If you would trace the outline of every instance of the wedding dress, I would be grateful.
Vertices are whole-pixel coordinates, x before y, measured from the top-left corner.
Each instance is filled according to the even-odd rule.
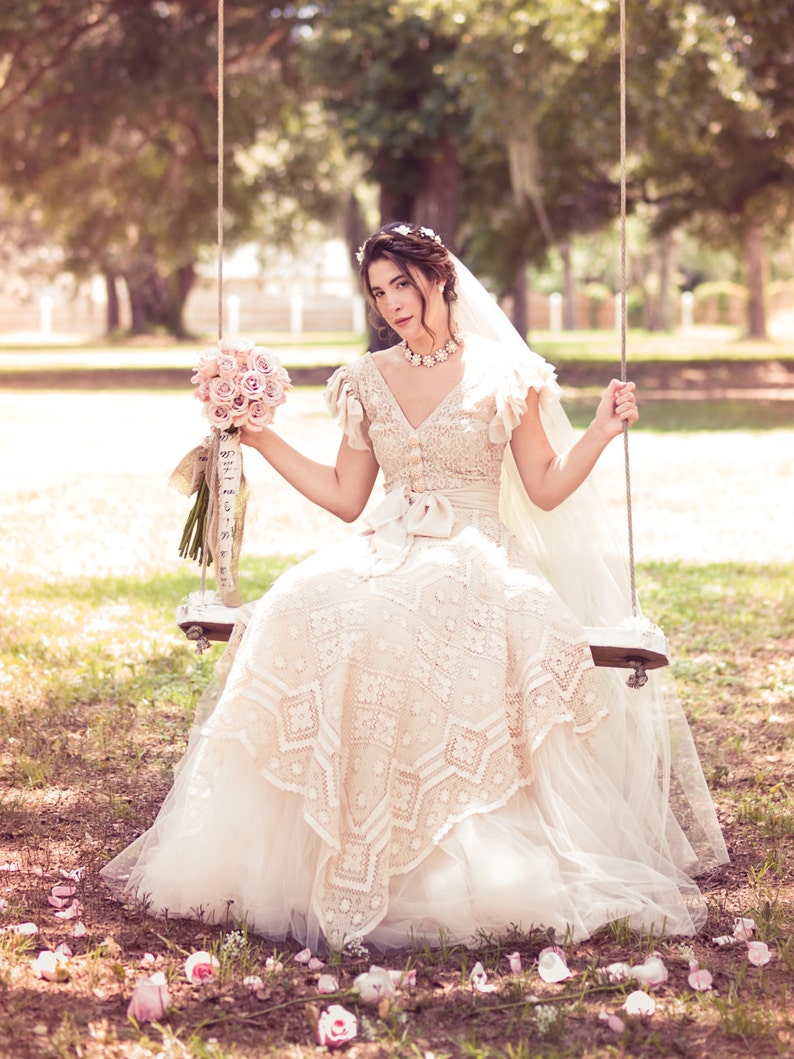
[[[573,613],[563,582],[586,583],[573,552],[553,589],[544,557],[523,544],[499,517],[504,451],[532,386],[547,397],[554,371],[539,358],[499,358],[490,341],[466,333],[464,376],[421,424],[409,423],[370,354],[334,373],[325,395],[352,446],[372,446],[383,473],[386,497],[369,519],[371,530],[290,568],[258,603],[246,607],[219,667],[218,685],[206,694],[173,788],[151,828],[102,870],[115,890],[147,899],[153,909],[174,916],[237,917],[265,936],[317,946],[359,937],[381,947],[406,945],[413,939],[468,941],[480,931],[541,927],[581,939],[615,918],[673,934],[693,934],[705,921],[705,902],[692,875],[728,859],[682,707],[655,676],[642,691],[625,688],[625,674],[594,668],[582,627],[593,615]]]

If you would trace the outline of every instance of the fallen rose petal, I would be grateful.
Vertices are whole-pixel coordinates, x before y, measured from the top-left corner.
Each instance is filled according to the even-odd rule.
[[[248,975],[243,980],[243,986],[250,990],[252,993],[264,989],[264,981],[259,975]]]
[[[51,896],[58,898],[70,898],[74,896],[76,892],[76,888],[74,885],[64,884],[56,884],[51,889]]]
[[[32,922],[25,922],[10,928],[9,929],[14,933],[21,936],[32,936],[39,932],[36,924]]]
[[[388,973],[396,989],[403,988],[413,988],[416,984],[416,968],[408,970],[389,970]]]
[[[68,960],[64,954],[43,949],[32,963],[32,968],[40,978],[50,982],[63,982],[69,979]]]
[[[722,935],[721,936],[713,937],[711,942],[721,947],[733,945],[738,943],[738,939],[734,936]]]
[[[64,898],[51,894],[47,898],[49,904],[56,909],[63,909],[70,905],[70,898]]]
[[[320,1013],[316,1027],[316,1037],[318,1044],[333,1048],[338,1047],[356,1037],[358,1030],[357,1017],[340,1005],[331,1005]]]
[[[487,982],[487,975],[481,962],[478,961],[473,967],[469,976],[469,981],[475,990],[484,993],[496,992],[497,986]]]
[[[609,1029],[616,1033],[623,1033],[626,1028],[624,1021],[619,1016],[603,1012],[598,1015],[600,1020],[604,1021]]]
[[[274,972],[281,972],[283,969],[283,963],[274,959],[273,957],[268,957],[265,965],[267,970]]]
[[[734,937],[741,939],[739,940],[749,941],[756,927],[754,919],[745,917],[735,918],[734,925]]]
[[[318,970],[325,966],[325,962],[316,957],[313,957],[308,961],[307,966],[309,970]]]
[[[772,954],[767,944],[759,941],[747,942],[747,957],[749,962],[755,966],[763,966],[770,962],[772,958]]]
[[[293,958],[294,961],[301,964],[308,964],[312,957],[311,949],[306,948],[297,953]]]
[[[649,1016],[653,1015],[655,1008],[655,1000],[642,990],[636,990],[629,994],[623,1006],[624,1010],[630,1015]]]
[[[317,986],[318,993],[323,994],[329,994],[338,992],[339,988],[339,984],[336,978],[330,974],[323,974],[318,977]]]
[[[202,950],[191,954],[185,962],[185,974],[190,984],[200,984],[212,978],[219,965],[218,960],[207,952]]]
[[[688,976],[688,980],[690,987],[696,991],[707,991],[712,988],[713,978],[709,971],[700,969],[698,963],[695,962],[690,965],[690,972]]]
[[[20,869],[18,863],[6,861],[0,867],[0,871],[13,872],[18,872]]]
[[[59,872],[62,878],[72,880],[75,882],[79,882],[84,874],[85,868],[81,867],[70,871],[63,869],[59,869]]]
[[[72,937],[79,938],[85,936],[87,933],[87,929],[84,923],[79,920],[74,926],[72,930]]]
[[[623,962],[615,962],[600,970],[600,973],[611,983],[619,983],[624,981],[631,977],[632,970],[630,964]]]
[[[54,913],[57,918],[64,920],[68,920],[78,918],[82,915],[83,907],[81,903],[75,899],[68,907]]]
[[[665,982],[668,978],[668,972],[661,958],[655,955],[651,955],[640,965],[631,966],[631,976],[641,983],[646,984],[652,988]]]
[[[511,973],[518,974],[522,972],[522,962],[520,952],[515,951],[505,957],[509,964]]]
[[[139,962],[139,967],[143,969],[147,969],[154,965],[156,961],[156,957],[150,952],[144,953]]]
[[[556,983],[571,977],[571,973],[568,968],[562,950],[555,946],[543,949],[540,953],[538,959],[538,974],[545,983]]]
[[[71,957],[73,954],[73,952],[67,943],[62,942],[54,950],[56,954],[61,954],[66,957]]]
[[[159,1021],[167,1011],[171,1002],[169,994],[165,984],[165,976],[160,972],[147,979],[139,979],[136,983],[127,1010],[127,1017],[133,1019],[139,1023],[146,1022]]]
[[[34,866],[31,870],[33,874],[38,877],[43,878],[45,873],[42,867],[38,866]]]
[[[368,1004],[378,1004],[383,998],[391,998],[395,993],[395,985],[389,972],[381,967],[372,965],[368,971],[359,975],[354,979],[353,988],[357,990],[361,1001]]]

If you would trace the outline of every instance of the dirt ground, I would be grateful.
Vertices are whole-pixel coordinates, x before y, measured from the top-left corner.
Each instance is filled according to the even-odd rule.
[[[51,984],[35,977],[28,959],[13,958],[23,941],[4,934],[5,955],[0,958],[0,1056],[18,1059],[59,1057],[280,1056],[291,1059],[318,1054],[309,1024],[313,1009],[328,1002],[317,994],[317,974],[292,960],[297,946],[279,948],[254,938],[247,953],[264,986],[254,995],[242,984],[242,963],[201,987],[188,984],[181,969],[187,952],[216,944],[231,928],[151,918],[142,908],[123,911],[96,879],[106,850],[130,840],[154,814],[170,786],[170,777],[143,760],[138,769],[84,776],[78,785],[49,784],[15,809],[13,788],[0,791],[0,894],[15,918],[35,920],[40,929],[29,955],[66,941],[74,952],[69,981]],[[382,1013],[340,999],[359,1012],[361,1033],[343,1052],[353,1059],[518,1056],[709,1056],[713,1059],[791,1055],[794,1039],[786,1010],[791,1001],[794,973],[781,954],[765,969],[747,966],[742,947],[715,947],[712,937],[731,933],[735,917],[754,913],[761,922],[786,908],[789,944],[794,895],[790,878],[773,890],[756,878],[772,849],[791,862],[791,836],[776,844],[760,828],[736,816],[726,783],[752,791],[760,773],[786,790],[794,780],[789,738],[792,704],[780,726],[769,723],[760,707],[743,746],[744,760],[726,776],[721,773],[726,735],[718,714],[702,723],[698,740],[731,853],[731,863],[702,880],[712,914],[707,930],[692,942],[693,952],[714,976],[716,999],[693,994],[687,983],[690,955],[680,941],[658,943],[671,977],[657,995],[657,1017],[628,1019],[625,1033],[616,1036],[598,1016],[620,1009],[615,987],[594,988],[593,969],[639,952],[637,943],[610,931],[567,950],[574,979],[548,986],[531,970],[548,938],[520,936],[485,946],[481,953],[414,954],[418,982]],[[7,579],[137,575],[184,568],[176,555],[176,539],[187,502],[166,486],[168,475],[185,451],[202,436],[202,422],[190,398],[167,392],[45,391],[0,390],[0,449],[8,455],[0,483],[0,574]],[[791,562],[794,554],[794,430],[746,434],[726,432],[662,435],[636,433],[631,439],[637,560]],[[311,507],[263,467],[252,464],[248,474],[255,498],[246,532],[246,548],[251,555],[307,553],[352,531]],[[316,391],[296,391],[279,416],[284,433],[318,458],[330,459],[339,439]],[[174,1010],[162,1026],[136,1030],[126,1021],[126,1005],[147,953],[168,976]],[[731,693],[752,701],[782,652],[794,652],[794,636],[771,644],[736,644],[739,679]],[[65,870],[84,869],[76,885],[89,935],[75,939],[71,921],[55,919],[47,897]],[[601,483],[618,520],[624,517],[622,453],[615,444],[604,461]],[[349,953],[332,969],[344,991],[372,960]],[[476,958],[482,959],[499,990],[491,995],[473,992],[466,976]],[[565,1028],[540,1033],[537,1004],[566,1009]],[[516,947],[528,969],[521,980],[509,977],[504,956]],[[280,972],[265,969],[274,952],[285,965]],[[390,957],[388,966],[405,967],[408,955]],[[166,718],[179,731],[180,717]]]

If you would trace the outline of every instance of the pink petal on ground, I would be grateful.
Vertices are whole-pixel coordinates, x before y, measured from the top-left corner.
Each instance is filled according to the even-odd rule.
[[[147,969],[153,966],[156,961],[156,957],[151,952],[146,952],[141,958],[139,962],[139,967],[143,969]]]
[[[336,978],[330,974],[322,974],[318,977],[317,986],[317,991],[321,994],[329,994],[338,992],[339,988],[339,984]]]
[[[60,982],[67,981],[69,977],[67,956],[48,950],[42,950],[32,964],[32,968],[40,978],[50,982]]]
[[[622,962],[615,962],[600,970],[600,973],[611,983],[620,983],[631,977],[631,967],[628,963]]]
[[[72,901],[70,906],[54,913],[57,918],[64,920],[79,918],[83,910],[81,903],[76,899]]]
[[[23,936],[32,936],[39,932],[36,924],[32,922],[26,922],[10,928],[15,934]]]
[[[283,971],[283,963],[277,960],[273,957],[268,957],[265,966],[268,971],[276,972],[277,973]]]
[[[6,861],[0,867],[0,871],[13,872],[18,872],[20,869],[18,863]]]
[[[713,977],[707,970],[701,970],[697,962],[690,963],[690,972],[688,976],[688,980],[690,987],[696,991],[706,991],[712,989]]]
[[[713,937],[712,942],[716,945],[722,947],[728,946],[736,944],[738,940],[735,936],[721,935],[722,936]]]
[[[543,949],[540,953],[538,959],[538,974],[545,983],[556,983],[571,977],[571,973],[568,968],[562,950],[555,946]]]
[[[735,918],[734,925],[734,937],[744,941],[749,941],[756,927],[754,919],[745,917]]]
[[[640,990],[635,990],[626,998],[623,1007],[627,1014],[631,1015],[648,1016],[654,1015],[655,1007],[655,1001],[646,993]]]
[[[260,990],[264,989],[264,981],[259,975],[248,975],[243,980],[243,985],[252,992],[256,992]]]
[[[66,907],[70,904],[70,898],[63,898],[50,894],[48,897],[48,903],[53,907],[57,909],[62,909]]]
[[[770,962],[772,958],[772,954],[766,943],[754,941],[747,944],[747,953],[748,961],[755,966],[763,966]]]
[[[495,992],[498,986],[487,983],[487,975],[481,962],[478,961],[473,967],[469,976],[469,981],[472,987],[477,991],[485,993]]]
[[[619,1016],[603,1012],[598,1015],[600,1020],[604,1021],[609,1029],[616,1033],[623,1033],[626,1027],[624,1022]]]
[[[361,1002],[371,1004],[379,1004],[381,1000],[390,998],[394,996],[396,988],[395,984],[389,971],[373,964],[368,971],[359,975],[354,979],[353,986],[357,991]]]
[[[308,962],[307,966],[309,970],[318,970],[325,966],[325,962],[316,957],[312,957]]]
[[[518,951],[515,951],[505,957],[509,964],[511,973],[518,974],[522,972],[522,965],[521,956]]]
[[[58,898],[70,898],[74,896],[76,892],[76,886],[69,884],[56,884],[51,889],[51,896]]]
[[[636,980],[653,988],[667,981],[668,977],[668,972],[661,958],[655,955],[651,955],[645,960],[643,964],[631,967],[631,974]]]
[[[308,964],[312,957],[311,949],[306,948],[297,953],[293,958],[294,961],[301,964]]]
[[[72,937],[79,938],[85,936],[87,933],[87,929],[84,923],[79,920],[74,926],[72,932]]]

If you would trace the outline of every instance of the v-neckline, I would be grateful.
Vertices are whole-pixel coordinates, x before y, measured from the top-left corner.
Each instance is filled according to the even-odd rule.
[[[411,423],[377,363],[370,353],[370,361],[384,388],[387,392],[394,406],[409,429],[415,432],[419,431],[435,417],[439,411],[462,385],[465,379],[465,366],[463,376],[453,385],[428,414],[417,424]]]

